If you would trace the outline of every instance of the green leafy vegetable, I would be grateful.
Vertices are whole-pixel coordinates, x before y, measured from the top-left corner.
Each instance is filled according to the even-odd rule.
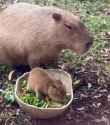
[[[56,108],[61,107],[66,104],[67,104],[70,99],[70,96],[66,96],[64,100],[64,103],[61,103],[53,101],[49,99],[41,98],[41,96],[39,92],[36,96],[36,93],[30,90],[27,90],[26,85],[27,85],[27,81],[25,80],[21,80],[21,85],[22,89],[21,87],[22,91],[22,92],[20,96],[20,99],[25,103],[39,107],[46,108]]]

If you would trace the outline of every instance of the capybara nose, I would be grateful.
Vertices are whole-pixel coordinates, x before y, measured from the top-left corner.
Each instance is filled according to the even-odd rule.
[[[93,37],[90,37],[89,41],[86,43],[86,49],[88,49],[92,46],[93,42]]]
[[[86,49],[88,49],[92,46],[92,42],[88,42],[87,44],[86,42]]]

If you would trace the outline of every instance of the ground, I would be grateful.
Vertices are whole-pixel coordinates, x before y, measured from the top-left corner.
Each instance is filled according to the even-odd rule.
[[[53,5],[70,10],[75,14],[81,17],[81,19],[90,29],[94,36],[94,43],[93,47],[89,51],[89,52],[82,56],[75,55],[68,50],[64,50],[60,55],[57,64],[53,66],[46,66],[46,68],[50,68],[50,67],[54,68],[58,67],[63,69],[71,74],[73,81],[74,95],[74,99],[71,105],[67,111],[62,115],[58,117],[52,119],[44,120],[37,119],[37,120],[31,118],[28,114],[24,113],[20,107],[17,104],[14,99],[13,92],[13,88],[16,82],[8,82],[8,74],[11,70],[11,66],[1,65],[0,68],[0,121],[0,125],[26,125],[24,124],[31,125],[52,125],[50,124],[57,125],[74,125],[110,125],[110,0],[76,0],[78,1],[72,0],[47,0],[49,1],[44,0],[40,1],[41,0],[36,0],[35,4],[36,3],[43,5],[43,4],[48,5]]]

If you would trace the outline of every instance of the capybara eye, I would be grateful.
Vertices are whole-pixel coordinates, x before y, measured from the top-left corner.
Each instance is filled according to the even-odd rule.
[[[64,24],[66,27],[67,28],[70,30],[74,29],[71,27],[73,26],[67,25],[69,24]]]

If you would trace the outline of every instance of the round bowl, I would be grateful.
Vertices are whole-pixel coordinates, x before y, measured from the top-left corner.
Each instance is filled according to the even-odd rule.
[[[31,117],[36,118],[45,119],[55,117],[63,113],[70,105],[73,99],[73,95],[72,82],[71,76],[66,72],[62,70],[54,69],[47,69],[48,74],[58,80],[58,79],[61,80],[64,85],[65,85],[66,89],[67,95],[70,95],[71,98],[67,104],[62,106],[63,107],[57,108],[41,108],[28,104],[25,103],[19,98],[21,86],[20,85],[20,80],[25,79],[27,79],[29,75],[29,72],[28,72],[24,74],[20,77],[17,79],[15,89],[15,96],[16,100],[20,106],[23,110],[31,115]]]

